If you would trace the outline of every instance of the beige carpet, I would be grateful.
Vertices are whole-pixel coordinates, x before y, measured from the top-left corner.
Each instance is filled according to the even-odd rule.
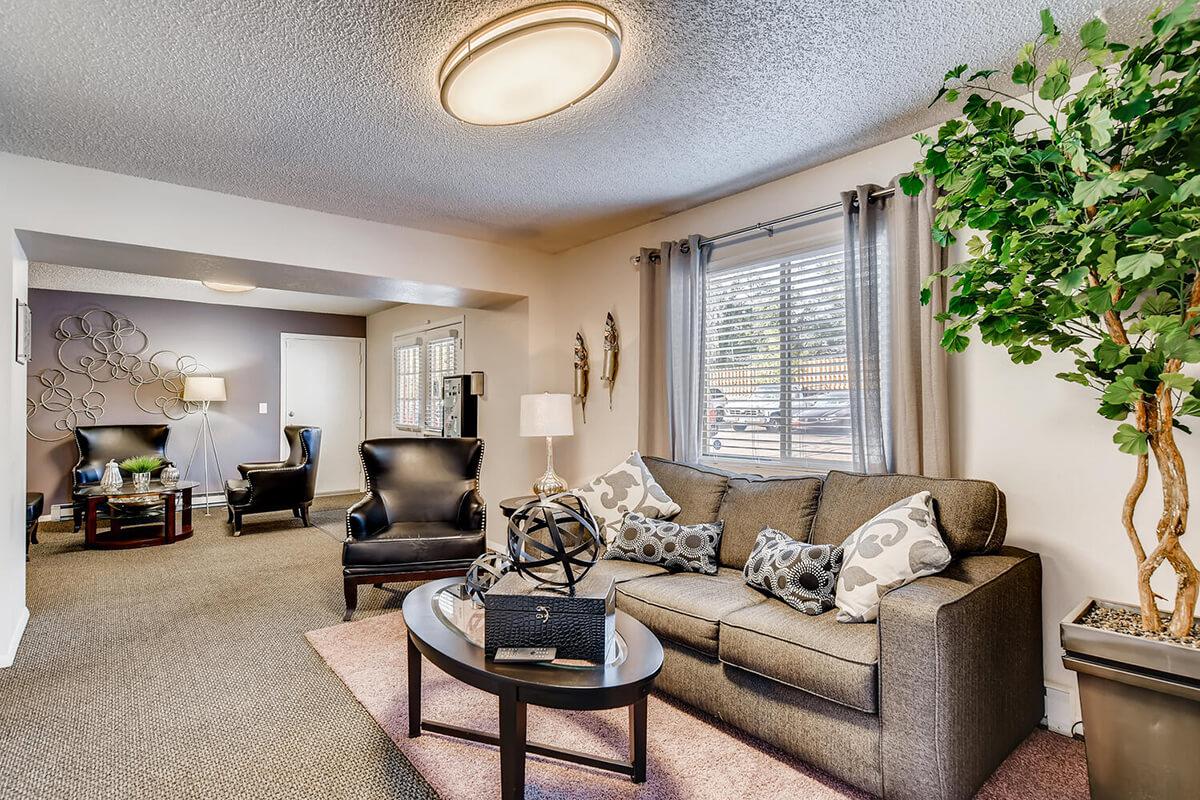
[[[223,508],[198,517],[195,537],[172,545],[128,551],[88,551],[65,524],[47,524],[32,549],[28,575],[30,620],[13,668],[0,670],[0,797],[4,800],[343,800],[433,799],[430,788],[308,645],[303,633],[338,622],[343,611],[339,551],[348,497],[321,500],[313,519],[322,527],[304,528],[289,513],[248,517],[243,537],[228,536]],[[400,607],[400,593],[363,588],[358,617]]]
[[[649,705],[648,783],[638,786],[619,776],[535,757],[527,759],[527,798],[531,800],[637,800],[761,798],[789,797],[810,800],[845,800],[869,797],[829,776],[678,703],[655,694]],[[497,796],[498,751],[494,748],[430,734],[407,739],[405,629],[401,613],[393,613],[325,628],[307,634],[310,642],[406,756],[445,800],[483,800]],[[977,796],[989,800],[1082,800],[1089,797],[1083,747],[1072,739],[1037,730],[1001,767]],[[528,713],[529,739],[615,758],[625,757],[627,717],[623,709],[604,712],[568,712],[530,707]],[[497,701],[493,696],[461,684],[425,662],[422,677],[424,718],[496,732]]]

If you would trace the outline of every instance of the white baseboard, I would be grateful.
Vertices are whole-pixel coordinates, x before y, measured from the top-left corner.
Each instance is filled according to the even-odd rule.
[[[6,668],[11,666],[15,660],[17,649],[27,625],[29,617],[29,613],[28,608],[23,606],[14,631],[10,640],[6,645],[5,649],[0,654],[0,668]]]

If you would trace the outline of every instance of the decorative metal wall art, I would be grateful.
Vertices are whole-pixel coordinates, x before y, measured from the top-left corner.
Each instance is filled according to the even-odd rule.
[[[131,386],[134,403],[146,414],[160,414],[172,420],[180,420],[200,409],[200,404],[184,401],[182,397],[185,377],[192,374],[211,375],[211,371],[195,357],[168,350],[157,351],[148,356],[143,355],[150,347],[148,336],[128,318],[104,309],[91,309],[80,314],[64,317],[55,331],[57,367],[46,368],[28,376],[33,385],[27,398],[27,430],[34,438],[48,442],[69,438],[77,425],[95,423],[103,416],[108,397],[100,388],[103,384],[124,382]],[[43,435],[35,431],[36,419],[51,417],[53,434]]]
[[[613,388],[618,369],[619,359],[618,355],[619,349],[618,333],[612,313],[610,311],[606,317],[604,339],[604,356],[602,368],[601,381],[607,386],[609,393],[609,406],[611,411],[612,405]]]
[[[574,385],[573,396],[579,399],[581,403],[583,421],[586,425],[586,405],[589,388],[589,354],[582,333],[577,331],[574,352]]]

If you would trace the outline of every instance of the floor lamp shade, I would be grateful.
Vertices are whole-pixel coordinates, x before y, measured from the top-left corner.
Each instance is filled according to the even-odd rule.
[[[225,379],[221,377],[197,376],[189,376],[185,378],[182,400],[189,402],[219,402],[227,400]]]
[[[571,394],[540,393],[521,396],[520,413],[520,435],[524,437],[536,437],[573,436],[573,412]]]

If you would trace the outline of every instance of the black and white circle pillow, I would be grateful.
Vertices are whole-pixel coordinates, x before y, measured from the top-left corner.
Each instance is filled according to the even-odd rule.
[[[759,533],[743,572],[747,584],[763,590],[807,615],[817,615],[833,608],[837,575],[842,565],[843,551],[841,546],[808,544],[798,541],[775,529],[766,528]]]
[[[625,514],[623,523],[618,533],[609,543],[604,558],[660,565],[672,571],[695,572],[712,575],[718,572],[717,552],[724,522],[683,525],[673,522],[648,517],[640,513],[630,512]]]

